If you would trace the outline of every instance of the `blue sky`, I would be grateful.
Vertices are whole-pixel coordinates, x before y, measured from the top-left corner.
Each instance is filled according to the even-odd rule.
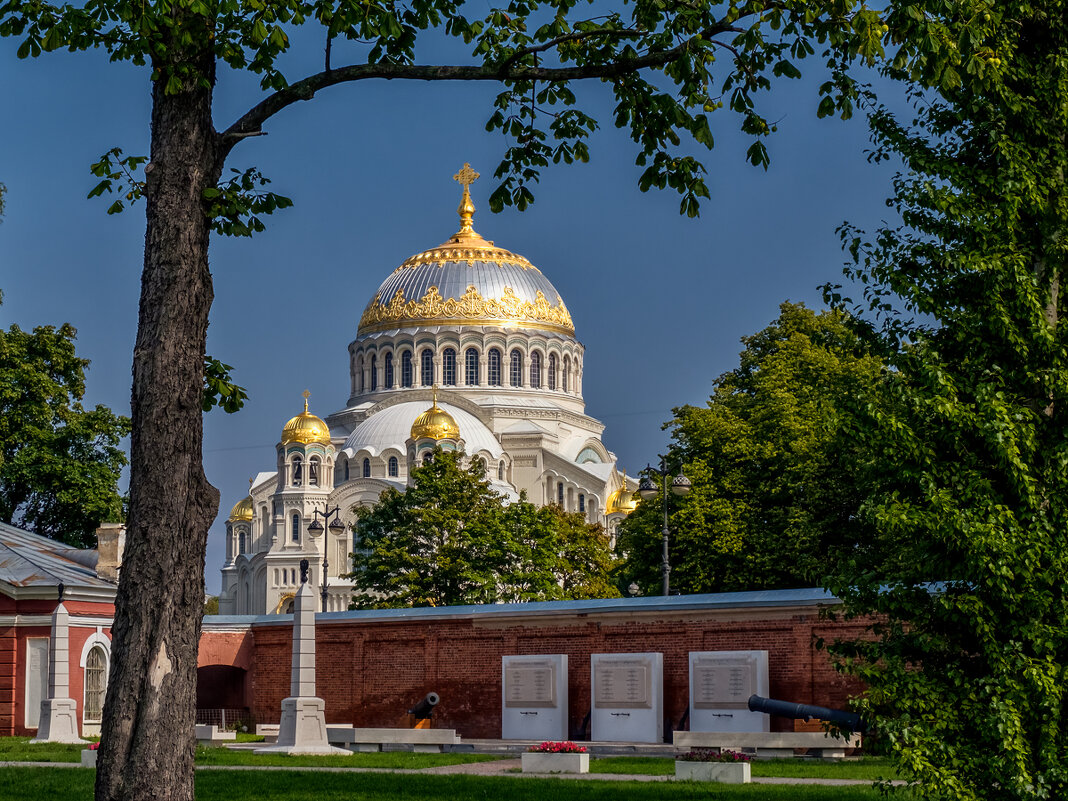
[[[805,79],[785,82],[762,99],[762,110],[780,129],[768,142],[772,163],[767,172],[744,163],[748,141],[737,131],[738,119],[724,110],[711,115],[717,147],[705,158],[712,197],[696,221],[680,216],[674,194],[638,191],[634,149],[626,133],[613,128],[609,91],[598,83],[578,93],[602,126],[591,141],[591,163],[545,170],[533,209],[492,214],[487,210],[493,171],[508,143],[483,128],[495,93],[489,85],[373,83],[336,87],[283,112],[266,126],[270,135],[246,141],[232,154],[229,167],[257,166],[296,205],[269,220],[267,231],[249,240],[215,239],[210,250],[215,293],[208,352],[231,365],[251,397],[240,414],[210,413],[203,448],[208,479],[223,493],[220,514],[208,537],[208,592],[218,591],[225,517],[255,472],[273,468],[280,429],[301,407],[303,389],[311,390],[311,409],[322,416],[343,407],[348,395],[347,351],[362,310],[382,280],[409,255],[440,243],[456,230],[459,187],[450,178],[465,161],[484,175],[472,188],[476,230],[533,261],[562,293],[586,350],[583,390],[589,413],[606,424],[603,440],[632,475],[663,450],[668,438],[661,428],[675,405],[705,403],[715,377],[736,365],[741,338],[767,325],[784,299],[820,306],[819,284],[840,280],[843,258],[834,229],[845,220],[868,227],[885,218],[891,170],[866,163],[867,132],[863,121],[816,120],[818,62],[813,59]],[[109,201],[85,199],[94,182],[88,166],[112,146],[133,154],[148,152],[149,86],[147,69],[108,63],[102,55],[53,53],[36,60],[17,61],[13,41],[0,39],[0,85],[7,118],[0,132],[0,179],[8,188],[7,216],[0,226],[0,325],[74,324],[79,332],[78,351],[90,360],[87,399],[127,414],[144,231],[143,205],[116,217],[104,214]],[[259,98],[258,88],[246,78],[223,72],[218,83],[216,125],[221,129]]]

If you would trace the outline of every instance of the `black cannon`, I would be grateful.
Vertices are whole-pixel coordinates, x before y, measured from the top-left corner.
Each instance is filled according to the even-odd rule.
[[[419,720],[429,719],[432,715],[434,707],[440,702],[440,698],[438,694],[434,692],[430,692],[414,706],[408,710],[408,714]]]
[[[834,723],[847,730],[861,733],[866,728],[858,714],[849,711],[835,710],[829,708],[762,697],[754,694],[748,698],[748,710],[789,718],[808,720],[812,718],[816,718]]]

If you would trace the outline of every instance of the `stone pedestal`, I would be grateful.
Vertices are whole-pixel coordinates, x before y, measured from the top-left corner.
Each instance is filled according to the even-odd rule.
[[[37,737],[30,742],[77,743],[84,742],[79,736],[78,715],[76,702],[68,696],[69,692],[69,615],[61,601],[53,611],[49,647],[49,665],[48,698],[42,701]]]
[[[544,655],[502,656],[502,738],[549,741],[568,740],[568,658],[566,654]]]
[[[324,700],[315,696],[315,596],[306,580],[295,597],[291,678],[291,696],[282,701],[281,716],[277,741],[273,746],[257,749],[255,753],[324,754],[352,754],[349,750],[330,746],[327,740]]]
[[[41,705],[41,716],[37,736],[30,743],[38,743],[49,742],[58,743],[84,743],[78,732],[78,715],[76,702],[69,698],[50,698],[43,701]]]
[[[663,741],[663,653],[658,653],[591,654],[591,739],[595,741],[617,741],[658,743]]]

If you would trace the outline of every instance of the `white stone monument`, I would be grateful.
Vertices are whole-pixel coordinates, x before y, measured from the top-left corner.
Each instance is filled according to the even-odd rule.
[[[69,614],[61,601],[55,609],[52,616],[49,646],[48,697],[42,701],[37,736],[30,742],[83,743],[78,733],[78,716],[76,702],[69,697]]]
[[[626,653],[622,654],[591,654],[591,739],[595,741],[613,741],[658,743],[663,741],[663,653]]]
[[[770,717],[764,713],[748,711],[748,698],[754,694],[768,697],[769,691],[768,652],[764,650],[736,651],[689,652],[690,730],[704,732],[766,732],[770,730]]]
[[[551,655],[502,656],[502,739],[568,740],[568,658],[566,654]]]
[[[290,697],[283,699],[281,707],[281,719],[276,744],[255,750],[255,753],[318,754],[352,754],[350,750],[330,746],[327,739],[324,701],[315,695],[315,596],[307,580],[308,562],[301,560],[301,586],[294,600],[294,615]]]

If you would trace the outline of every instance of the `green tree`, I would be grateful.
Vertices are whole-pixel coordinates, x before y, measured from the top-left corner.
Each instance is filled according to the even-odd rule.
[[[85,369],[90,362],[75,355],[75,329],[67,323],[61,327],[41,326],[28,333],[13,325],[6,331],[0,330],[0,519],[77,547],[95,547],[95,530],[101,522],[121,520],[123,511],[117,484],[127,458],[118,443],[129,433],[129,420],[100,405],[86,411],[80,403],[85,391]]]
[[[866,529],[857,519],[867,456],[848,441],[855,397],[866,395],[880,380],[882,365],[839,312],[816,313],[799,304],[783,303],[777,320],[759,333],[744,338],[739,367],[718,377],[706,407],[680,406],[669,424],[672,440],[667,463],[680,466],[693,485],[690,495],[669,500],[672,587],[685,593],[818,586],[834,564],[868,547]],[[620,527],[619,546],[625,557],[620,584],[637,583],[647,595],[660,593],[662,497],[642,502]]]
[[[0,36],[16,37],[19,57],[103,48],[112,60],[143,66],[152,91],[150,156],[125,156],[115,147],[91,168],[101,180],[91,194],[118,193],[110,212],[142,198],[146,201],[145,252],[133,369],[130,495],[127,546],[116,605],[112,667],[104,713],[96,792],[99,800],[193,799],[193,716],[207,530],[218,509],[218,494],[203,475],[201,410],[207,324],[213,293],[208,261],[209,234],[248,235],[263,228],[262,218],[290,201],[263,188],[267,180],[255,169],[226,168],[236,146],[261,134],[273,116],[329,87],[363,80],[486,81],[502,86],[487,128],[504,133],[510,145],[495,175],[500,181],[490,205],[526,207],[543,166],[588,158],[587,137],[598,122],[576,106],[575,82],[603,83],[615,98],[614,121],[635,141],[642,189],[667,187],[681,194],[683,211],[693,216],[706,192],[703,164],[693,155],[714,144],[707,114],[725,106],[737,114],[743,131],[754,138],[747,159],[766,166],[765,138],[774,127],[757,112],[756,99],[777,78],[797,78],[799,61],[825,47],[871,53],[879,48],[878,15],[855,0],[726,1],[723,5],[645,0],[589,8],[566,0],[512,0],[475,11],[450,0],[375,3],[292,0],[100,0],[85,4],[57,4],[43,0],[0,0]],[[244,114],[217,124],[213,111],[217,69],[254,72],[264,91]],[[315,26],[326,46],[323,70],[303,77],[284,73],[293,33],[299,26]],[[850,113],[854,91],[835,52],[827,51],[834,75],[821,89],[820,114]],[[415,53],[441,50],[443,39],[472,54],[461,64],[419,64]]]
[[[391,608],[597,597],[615,594],[608,578],[611,562],[607,538],[599,525],[589,525],[581,515],[565,513],[554,507],[537,508],[522,498],[508,505],[486,480],[483,462],[477,458],[464,468],[464,454],[436,451],[432,461],[413,470],[411,486],[404,492],[388,488],[373,507],[357,507],[354,527],[356,550],[353,555],[354,605],[359,608]]]
[[[861,710],[879,726],[922,798],[991,801],[1068,798],[1068,405],[1068,332],[1062,323],[1067,240],[1068,8],[1063,4],[952,2],[902,4],[887,17],[889,39],[901,47],[885,70],[890,77],[930,88],[912,91],[914,109],[904,120],[878,105],[871,114],[875,158],[903,162],[890,203],[903,221],[868,235],[846,228],[843,235],[855,261],[850,274],[867,284],[861,311],[877,324],[891,371],[871,413],[857,429],[859,446],[870,452],[889,481],[870,496],[863,509],[887,557],[875,566],[861,554],[830,585],[852,615],[874,615],[874,640],[834,645],[842,667],[868,683]]]

